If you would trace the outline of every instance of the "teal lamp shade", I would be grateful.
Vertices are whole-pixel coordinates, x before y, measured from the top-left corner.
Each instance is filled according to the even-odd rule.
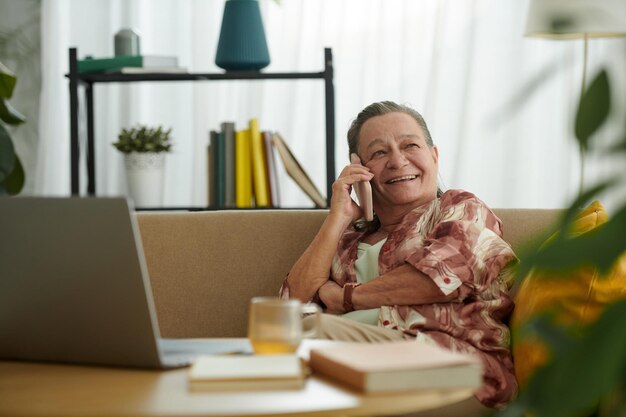
[[[217,66],[226,70],[259,70],[269,65],[270,59],[260,9],[257,0],[226,0],[215,62]]]

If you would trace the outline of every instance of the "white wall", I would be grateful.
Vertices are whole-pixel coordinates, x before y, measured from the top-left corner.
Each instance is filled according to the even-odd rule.
[[[440,151],[441,175],[446,188],[464,188],[474,192],[493,207],[563,207],[577,193],[579,164],[572,131],[574,110],[579,93],[583,50],[581,41],[550,41],[523,37],[527,1],[512,0],[478,0],[461,2],[452,0],[285,0],[280,3],[260,0],[272,62],[265,71],[321,71],[324,47],[332,47],[335,60],[337,173],[348,160],[344,138],[349,123],[359,110],[373,101],[389,99],[411,104],[424,115]],[[208,131],[229,118],[242,125],[249,117],[259,116],[262,128],[280,130],[320,189],[325,190],[323,88],[320,81],[276,81],[123,85],[97,85],[96,90],[97,188],[104,195],[124,193],[124,178],[120,155],[110,146],[121,127],[138,123],[159,123],[174,127],[177,148],[168,161],[166,205],[203,204],[206,198],[204,150]],[[69,190],[69,141],[66,80],[62,76],[67,69],[67,47],[78,46],[80,55],[108,56],[113,54],[113,33],[128,24],[142,31],[142,51],[147,54],[177,55],[181,63],[192,71],[219,71],[213,64],[224,2],[194,0],[43,0],[44,102],[36,192],[44,194],[67,194]],[[626,90],[626,41],[622,39],[590,40],[589,65],[590,78],[601,65],[609,67],[615,92]],[[591,184],[609,172],[624,172],[623,158],[610,160],[589,157],[587,184]],[[280,180],[285,206],[313,206],[285,174]],[[612,119],[623,127],[624,97],[615,93]],[[608,142],[618,132],[607,128],[598,141]],[[619,200],[615,194],[601,197],[610,208]],[[539,87],[534,92],[530,87],[537,79]]]

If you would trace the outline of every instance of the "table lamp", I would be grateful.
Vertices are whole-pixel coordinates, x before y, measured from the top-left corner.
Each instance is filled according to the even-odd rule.
[[[526,25],[525,36],[562,40],[575,40],[582,39],[584,48],[581,90],[581,97],[585,90],[588,53],[588,38],[626,37],[626,0],[530,0]],[[579,195],[582,191],[584,178],[584,147],[580,145],[580,172]]]

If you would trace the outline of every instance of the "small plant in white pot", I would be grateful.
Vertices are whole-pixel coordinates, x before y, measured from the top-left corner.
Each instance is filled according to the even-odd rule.
[[[123,128],[118,137],[118,141],[113,144],[120,152],[124,153],[129,192],[137,207],[153,207],[162,205],[163,184],[165,156],[171,149],[170,137],[171,129],[164,130],[161,126],[154,128],[139,126],[135,128]]]

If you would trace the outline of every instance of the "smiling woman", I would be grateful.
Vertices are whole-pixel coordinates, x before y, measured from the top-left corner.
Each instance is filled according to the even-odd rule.
[[[473,194],[462,190],[439,191],[437,184],[439,155],[423,118],[414,109],[391,102],[373,103],[358,114],[347,134],[350,152],[358,155],[360,162],[347,165],[334,183],[330,212],[314,240],[292,268],[281,288],[282,297],[317,302],[326,309],[322,319],[322,336],[330,339],[369,342],[414,339],[432,342],[453,350],[476,354],[483,360],[484,384],[476,394],[477,399],[486,406],[501,407],[511,400],[517,388],[509,345],[509,330],[504,322],[514,306],[507,292],[513,278],[511,265],[516,261],[515,253],[502,238],[501,222],[489,208]],[[349,195],[358,181],[370,181],[375,218],[367,228],[355,227],[364,213]]]

